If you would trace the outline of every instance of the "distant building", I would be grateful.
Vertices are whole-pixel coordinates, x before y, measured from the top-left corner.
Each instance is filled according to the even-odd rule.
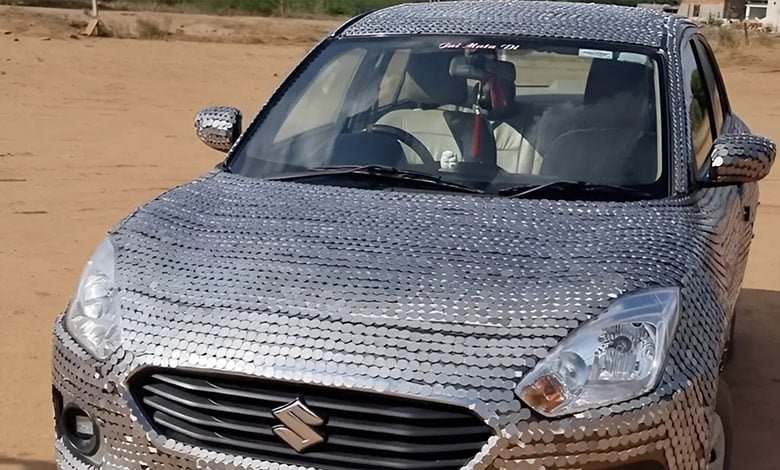
[[[683,0],[678,9],[678,14],[695,20],[708,21],[723,19],[740,19],[744,18],[746,7],[746,0]],[[776,2],[779,0],[768,0],[771,2]]]
[[[780,30],[780,1],[776,0],[757,0],[746,5],[746,13],[745,18],[748,20],[758,20],[765,26],[770,28],[774,31]]]
[[[745,20],[762,20],[766,18],[767,15],[768,1],[760,1],[753,2],[746,4],[746,9]]]
[[[671,13],[678,13],[678,6],[665,3],[638,3],[636,7]]]
[[[767,6],[767,12],[766,17],[764,23],[765,26],[769,26],[773,31],[777,32],[780,28],[780,0],[769,0]]]

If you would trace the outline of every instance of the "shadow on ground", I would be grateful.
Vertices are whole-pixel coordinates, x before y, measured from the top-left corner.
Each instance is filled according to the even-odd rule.
[[[780,407],[776,399],[780,394],[780,292],[767,290],[743,289],[738,302],[737,328],[734,355],[726,373],[734,407],[733,416],[734,448],[733,463],[736,469],[746,468],[744,462],[756,462],[749,468],[753,470],[764,469],[768,470],[777,469],[777,440],[780,435]]]
[[[11,458],[0,455],[0,469],[5,470],[5,469],[12,470],[57,470],[55,463],[36,460],[28,460],[20,458]]]

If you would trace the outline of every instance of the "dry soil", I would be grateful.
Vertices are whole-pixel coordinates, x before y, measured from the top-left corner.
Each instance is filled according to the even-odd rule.
[[[209,170],[223,156],[196,141],[191,119],[198,108],[213,104],[235,104],[251,117],[290,68],[317,37],[337,24],[331,21],[300,21],[151,14],[143,16],[190,32],[170,37],[235,42],[225,43],[70,37],[83,21],[82,13],[0,7],[0,469],[54,470],[50,402],[50,335],[53,318],[64,308],[85,259],[111,226],[135,207],[172,186],[183,183]],[[735,446],[737,469],[777,469],[777,440],[780,435],[780,262],[780,164],[761,185],[761,204],[741,302],[735,361],[727,373],[735,405]],[[780,48],[765,40],[749,49],[723,49],[720,54],[733,106],[755,131],[780,140]],[[137,25],[136,14],[112,13],[116,24]]]

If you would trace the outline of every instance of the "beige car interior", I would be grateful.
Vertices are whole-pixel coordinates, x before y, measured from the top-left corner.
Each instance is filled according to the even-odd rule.
[[[376,123],[403,129],[421,141],[430,151],[435,160],[439,161],[446,152],[451,152],[460,162],[474,158],[484,162],[495,162],[507,171],[515,172],[517,168],[532,168],[534,151],[521,134],[508,125],[495,132],[491,131],[492,125],[487,116],[477,117],[472,109],[466,106],[469,96],[469,87],[466,78],[451,76],[449,69],[451,56],[439,53],[422,53],[410,55],[405,78],[399,92],[399,99],[417,103],[416,108],[391,111],[380,118]],[[479,125],[480,135],[479,155],[473,155],[473,135],[476,119],[482,120]],[[409,163],[419,163],[420,159],[412,150],[404,148]],[[527,162],[521,162],[521,154],[526,156]]]
[[[473,111],[461,109],[460,106],[465,105],[468,97],[468,86],[465,78],[452,76],[449,71],[451,57],[447,54],[433,53],[410,54],[405,78],[399,92],[399,99],[416,103],[416,108],[391,111],[380,118],[376,123],[398,128],[410,133],[427,147],[436,162],[447,152],[451,152],[459,161],[464,161],[471,156],[471,137],[475,119],[481,119],[483,143],[481,150],[485,152],[495,152],[494,140],[490,132],[490,125],[487,119],[476,117]],[[419,162],[419,157],[405,148],[405,152],[410,162]],[[488,160],[496,157],[487,155],[480,155]],[[464,137],[470,142],[461,141]]]
[[[376,123],[401,129],[412,135],[430,150],[434,160],[439,161],[446,152],[452,152],[460,162],[474,159],[495,164],[508,173],[553,175],[560,178],[621,183],[650,183],[660,170],[656,124],[657,120],[653,68],[643,64],[614,60],[593,60],[581,104],[552,106],[530,123],[519,123],[513,117],[517,111],[511,107],[476,116],[471,106],[470,87],[465,78],[453,76],[449,69],[450,54],[437,53],[410,53],[405,77],[398,95],[398,100],[415,103],[414,108],[394,110],[382,116]],[[475,119],[480,119],[479,155],[473,155]],[[514,81],[501,84],[503,93],[510,93],[514,104],[516,90]],[[409,163],[421,163],[420,157],[408,147],[403,149]],[[533,134],[535,145],[526,137]]]

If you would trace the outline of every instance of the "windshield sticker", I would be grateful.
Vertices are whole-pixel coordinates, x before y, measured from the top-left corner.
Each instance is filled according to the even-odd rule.
[[[647,65],[649,61],[649,57],[643,54],[624,52],[620,52],[618,56],[617,60],[623,62],[630,62],[639,64],[643,65]]]
[[[603,59],[613,59],[613,52],[611,51],[590,49],[579,49],[578,55],[581,57],[585,57]]]
[[[467,43],[457,42],[447,42],[439,44],[439,49],[456,49],[479,50],[518,50],[522,49],[522,46],[518,44],[496,44],[472,42]]]

